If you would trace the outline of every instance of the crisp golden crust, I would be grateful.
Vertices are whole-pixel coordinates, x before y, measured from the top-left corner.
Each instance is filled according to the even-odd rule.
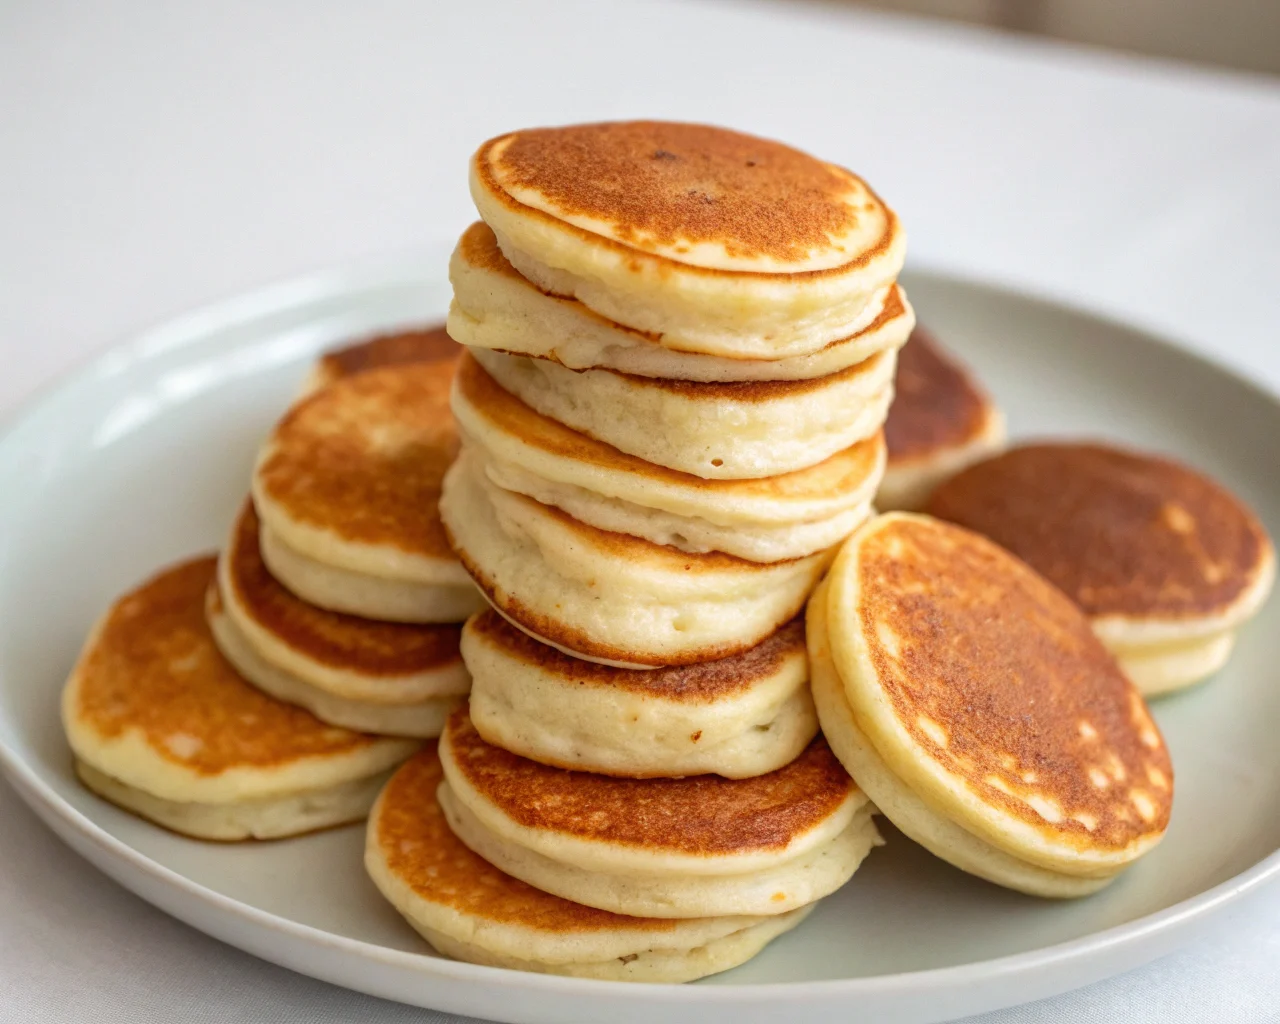
[[[443,324],[381,335],[325,353],[317,363],[317,376],[320,382],[327,383],[380,367],[454,359],[459,353],[460,346],[449,337]]]
[[[548,767],[488,744],[476,732],[465,707],[451,716],[445,732],[458,770],[473,789],[518,825],[562,835],[643,849],[711,856],[783,848],[833,815],[855,792],[854,784],[820,736],[793,763],[766,775],[737,781],[706,775],[679,779],[626,779]]]
[[[890,467],[927,458],[939,453],[962,447],[981,438],[988,427],[992,411],[991,401],[975,379],[954,358],[944,351],[930,332],[917,327],[899,354],[895,382],[895,396],[884,429]]]
[[[76,668],[76,699],[73,711],[79,725],[108,740],[136,730],[157,756],[201,775],[214,775],[237,767],[268,768],[307,758],[346,754],[383,741],[326,724],[300,708],[270,698],[245,682],[218,651],[205,620],[205,596],[214,578],[216,559],[210,556],[191,560],[162,572],[116,602]]]
[[[437,511],[443,476],[456,454],[458,439],[449,404],[449,392],[456,366],[454,359],[375,368],[334,382],[295,405],[274,430],[256,471],[256,491],[292,520],[333,534],[345,542],[392,547],[411,554],[452,561],[453,557]]]
[[[271,576],[260,554],[260,524],[251,502],[246,501],[237,519],[227,554],[226,578],[235,591],[236,603],[256,624],[281,643],[313,662],[357,673],[363,677],[390,677],[443,669],[459,662],[461,626],[388,623],[325,610],[300,600]]]
[[[880,692],[915,748],[984,803],[1071,847],[1122,852],[1142,845],[1166,829],[1172,802],[1173,773],[1169,754],[1142,700],[1070,600],[1027,566],[983,537],[952,525],[919,517],[891,517],[856,539],[858,607],[840,612],[854,617]]]
[[[390,874],[409,886],[421,898],[471,917],[553,933],[586,932],[620,928],[650,930],[656,933],[672,931],[678,924],[677,920],[627,917],[585,906],[548,894],[501,872],[467,848],[450,830],[435,795],[443,776],[434,741],[396,771],[379,800],[372,824],[378,846]]]
[[[1259,521],[1243,503],[1214,481],[1174,461],[1094,444],[1037,444],[1018,447],[961,472],[933,495],[927,511],[988,536],[1023,559],[1074,599],[1090,615],[1169,619],[1192,618],[1221,613],[1252,588],[1272,557],[1271,543]]]
[[[834,455],[814,466],[776,476],[744,480],[708,480],[647,462],[545,417],[502,388],[468,352],[460,361],[455,386],[461,398],[499,430],[551,454],[591,466],[620,471],[661,482],[687,486],[709,494],[740,495],[793,499],[818,498],[859,489],[880,465],[884,443],[880,433]]]
[[[467,629],[502,650],[505,655],[547,672],[566,682],[587,686],[608,687],[670,701],[693,703],[711,703],[746,691],[761,680],[778,672],[787,658],[805,654],[804,625],[802,619],[794,620],[757,645],[737,655],[714,661],[648,670],[631,670],[606,666],[572,657],[539,642],[511,625],[490,608],[469,620]]]
[[[756,278],[789,278],[849,272],[888,252],[898,231],[896,218],[855,174],[778,143],[712,126],[639,120],[523,130],[489,140],[476,152],[475,169],[487,192],[528,216],[555,219],[560,227],[605,245],[648,254],[670,250],[687,270],[718,276],[746,274]],[[730,271],[679,260],[694,247],[711,244],[731,258],[766,258],[776,265],[796,264],[796,272]],[[847,254],[838,239],[856,230],[861,216],[881,217],[884,226],[872,244]],[[558,213],[556,217],[512,199],[511,190],[529,190]],[[609,236],[571,226],[563,217],[584,217],[608,226]],[[802,269],[812,258],[841,254],[838,266],[815,270]]]

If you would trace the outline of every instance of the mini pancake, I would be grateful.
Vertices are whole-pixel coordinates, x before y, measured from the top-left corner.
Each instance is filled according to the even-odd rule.
[[[460,626],[386,623],[324,610],[301,601],[271,576],[260,554],[258,520],[251,503],[246,501],[219,561],[217,595],[210,594],[209,625],[221,652],[247,680],[278,699],[301,705],[324,721],[360,731],[422,737],[439,735],[445,720],[469,690],[470,681],[459,650]]]
[[[810,607],[811,655],[827,678],[815,688],[824,727],[869,796],[889,818],[952,864],[1005,885],[1048,896],[1079,895],[1099,886],[1156,845],[1168,825],[1174,780],[1169,755],[1144,703],[1071,601],[1028,566],[979,535],[927,517],[892,512],[867,523],[846,542],[832,569],[818,615]],[[834,688],[847,704],[822,696]]]
[[[498,870],[467,848],[450,830],[435,795],[443,776],[434,744],[399,768],[379,798],[370,817],[365,854],[366,869],[382,894],[435,949],[458,960],[513,969],[607,980],[674,983],[690,981],[737,966],[754,956],[773,938],[800,923],[810,906],[775,916],[740,916],[682,920],[628,917],[579,905],[541,891]]]
[[[443,324],[379,335],[323,354],[313,368],[304,387],[304,395],[341,379],[376,368],[451,359],[455,359],[459,353],[459,345],[449,336]]]
[[[623,779],[547,767],[484,742],[463,709],[451,716],[439,746],[445,781],[437,795],[452,831],[471,849],[499,869],[546,892],[598,909],[640,917],[683,918],[784,914],[812,903],[843,885],[879,839],[871,818],[872,808],[820,737],[786,767],[753,779],[729,780],[711,774],[682,779]]]
[[[469,448],[482,459],[485,473],[498,486],[556,507],[588,525],[696,553],[720,551],[760,563],[808,556],[838,543],[866,518],[884,467],[886,449],[878,434],[802,471],[758,480],[710,481],[645,462],[539,414],[498,385],[469,354],[462,358],[454,385],[452,409]]]
[[[809,689],[803,623],[797,619],[743,654],[690,666],[642,671],[608,667],[570,657],[527,636],[490,609],[470,619],[463,630],[462,652],[474,680],[469,709],[476,730],[487,742],[544,764],[623,777],[679,777],[713,773],[730,778],[749,778],[779,769],[801,754],[818,729]]]
[[[505,256],[523,276],[548,293],[575,298],[603,318],[650,335],[666,349],[741,359],[776,359],[808,355],[851,335],[867,322],[867,310],[900,273],[906,238],[893,212],[855,174],[778,143],[711,126],[640,121],[521,130],[482,144],[471,164],[470,189],[482,219],[490,225]]]
[[[888,351],[827,377],[806,381],[698,383],[631,376],[608,370],[573,371],[551,361],[476,349],[471,354],[500,386],[543,415],[650,463],[706,479],[756,479],[804,469],[880,432],[892,400],[895,352]]]
[[[172,830],[200,838],[222,840],[278,838],[363,819],[392,768],[418,749],[415,741],[370,736],[327,725],[300,708],[273,699],[246,683],[218,651],[205,620],[205,598],[215,573],[215,558],[204,556],[165,570],[116,602],[92,632],[62,694],[62,719],[81,781],[104,798]]]
[[[1228,660],[1237,630],[1266,602],[1274,576],[1274,548],[1264,529],[1246,505],[1214,481],[1171,460],[1096,444],[1057,443],[1022,446],[964,471],[934,494],[928,511],[982,533],[1018,555],[1075,600],[1136,685],[1149,695],[1193,684],[1218,670]]]
[[[330,610],[397,622],[459,622],[483,604],[448,545],[436,508],[443,476],[459,443],[447,399],[457,359],[378,367],[339,379],[297,403],[277,426],[260,454],[253,480],[253,498],[262,522],[262,551],[272,574],[303,600]]]
[[[629,668],[683,665],[730,656],[754,646],[796,615],[832,557],[831,550],[784,562],[760,564],[719,553],[689,554],[624,534],[604,531],[575,520],[563,512],[492,484],[466,447],[446,476],[440,510],[451,540],[468,571],[494,608],[525,632],[562,651],[592,661]]]
[[[465,231],[450,261],[450,278],[455,292],[447,323],[451,336],[468,346],[548,359],[575,370],[597,367],[645,377],[704,382],[775,381],[808,380],[838,373],[883,351],[896,349],[905,343],[914,324],[914,314],[898,284],[886,285],[850,327],[851,333],[808,355],[771,359],[742,359],[669,349],[651,335],[609,321],[574,298],[545,292],[519,274],[502,253],[491,228],[479,221]]]
[[[898,357],[894,398],[884,429],[888,450],[888,464],[876,503],[881,510],[921,508],[937,486],[963,468],[1002,449],[1006,437],[1004,417],[975,378],[926,331],[917,327]]]

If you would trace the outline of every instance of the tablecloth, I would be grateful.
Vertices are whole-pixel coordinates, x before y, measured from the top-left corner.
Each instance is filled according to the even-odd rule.
[[[1003,282],[1098,309],[1159,331],[1280,387],[1280,83],[919,21],[802,3],[635,2],[599,0],[538,4],[484,0],[442,5],[408,0],[232,0],[178,3],[9,0],[0,17],[0,413],[94,350],[188,307],[284,276],[448,241],[471,219],[464,162],[477,141],[515,125],[644,115],[724,123],[788,140],[858,169],[884,193],[909,226],[912,264]],[[348,993],[253,959],[171,920],[115,886],[69,852],[0,783],[0,1021],[449,1022],[457,1020]],[[1051,1000],[982,1017],[985,1023],[1263,1021],[1280,1015],[1280,892],[1276,886],[1241,904],[1213,935],[1145,969]]]

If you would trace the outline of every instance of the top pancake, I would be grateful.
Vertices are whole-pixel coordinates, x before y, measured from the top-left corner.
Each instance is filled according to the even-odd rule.
[[[1108,874],[1158,842],[1169,820],[1173,775],[1169,755],[1142,699],[1095,636],[1086,618],[1062,593],[1020,561],[979,535],[926,517],[890,513],[855,532],[833,567],[828,601],[830,646],[858,724],[893,771],[931,804],[997,846],[1024,859],[1073,875]]]
[[[884,442],[878,434],[807,468],[780,475],[749,479],[706,479],[645,461],[542,415],[498,385],[469,352],[461,360],[454,387],[453,407],[461,427],[492,455],[516,463],[547,479],[574,484],[639,504],[683,514],[720,515],[752,521],[788,521],[821,517],[855,505],[869,496],[884,464]]]
[[[415,747],[413,743],[369,736],[330,726],[300,708],[270,698],[245,682],[217,650],[205,618],[206,591],[214,578],[216,559],[204,556],[167,569],[117,601],[91,638],[73,673],[64,701],[64,718],[73,748],[84,761],[124,782],[166,798],[219,801],[314,787],[371,774],[394,764]]]
[[[931,333],[916,326],[907,344],[899,353],[895,382],[895,396],[884,428],[890,467],[931,460],[940,454],[960,449],[984,438],[991,432],[995,411],[989,398],[973,377],[940,347]]]
[[[467,628],[486,641],[501,649],[504,655],[547,673],[568,684],[608,688],[657,700],[683,704],[709,704],[728,699],[749,690],[761,680],[776,675],[789,658],[805,655],[804,622],[798,619],[784,626],[757,645],[744,652],[726,658],[689,665],[637,670],[621,669],[575,658],[537,641],[507,622],[494,610],[488,609],[470,620]]]
[[[1173,461],[1100,445],[1060,443],[1021,446],[963,471],[933,494],[927,511],[985,534],[1029,563],[1065,592],[1092,617],[1185,622],[1253,611],[1273,562],[1272,546],[1260,523],[1244,504],[1214,481]]]
[[[851,173],[779,143],[720,128],[693,124],[637,121],[524,130],[497,138],[482,146],[475,166],[485,186],[528,208],[622,246],[705,270],[787,273],[813,272],[844,266],[890,245],[892,217],[865,184]]]
[[[277,426],[264,447],[253,477],[254,502],[264,523],[292,547],[325,563],[343,562],[343,549],[376,550],[389,563],[403,558],[455,563],[436,509],[443,475],[456,454],[458,440],[449,404],[449,392],[457,360],[453,359],[379,367],[342,378],[295,404]],[[346,564],[345,568],[368,571],[362,564]]]
[[[220,576],[225,595],[252,624],[297,656],[330,669],[354,673],[363,678],[399,677],[447,668],[459,664],[461,625],[404,624],[378,621],[323,609],[300,600],[271,576],[263,560],[259,543],[259,521],[251,502],[246,502],[235,524]]]
[[[459,347],[448,334],[443,324],[380,335],[326,353],[318,360],[313,377],[316,386],[324,386],[337,380],[380,367],[454,359],[458,355]]]
[[[517,825],[543,832],[633,849],[698,856],[714,856],[780,851],[839,812],[858,790],[820,736],[793,763],[766,775],[736,781],[706,775],[679,779],[626,779],[547,767],[486,743],[475,730],[465,707],[450,717],[440,754],[463,775],[468,785]]]

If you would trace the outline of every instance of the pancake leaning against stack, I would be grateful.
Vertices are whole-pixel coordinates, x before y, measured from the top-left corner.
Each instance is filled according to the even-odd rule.
[[[824,731],[838,756],[881,811],[908,836],[960,869],[1025,893],[1051,897],[1081,896],[1097,890],[1160,841],[1169,821],[1174,777],[1167,749],[1142,699],[1072,601],[1019,560],[979,535],[927,517],[892,512],[863,525],[845,544],[828,578],[811,598],[807,622],[815,699]]]
[[[793,617],[825,568],[834,545],[864,518],[883,471],[882,424],[889,405],[897,349],[906,341],[915,319],[896,281],[906,241],[895,216],[856,175],[777,143],[703,125],[629,122],[513,132],[482,145],[472,162],[471,188],[484,222],[467,230],[453,255],[450,332],[471,349],[455,382],[453,404],[465,450],[446,478],[441,512],[456,551],[493,606],[514,625],[566,653],[624,669],[694,664],[746,652]]]
[[[1256,613],[1268,597],[1275,575],[1275,549],[1260,522],[1241,501],[1212,480],[1171,460],[1096,444],[1027,444],[970,468],[942,487],[929,502],[929,512],[985,534],[1026,561],[1076,601],[1134,683],[1149,696],[1197,683],[1222,667],[1230,656],[1238,629]]]

